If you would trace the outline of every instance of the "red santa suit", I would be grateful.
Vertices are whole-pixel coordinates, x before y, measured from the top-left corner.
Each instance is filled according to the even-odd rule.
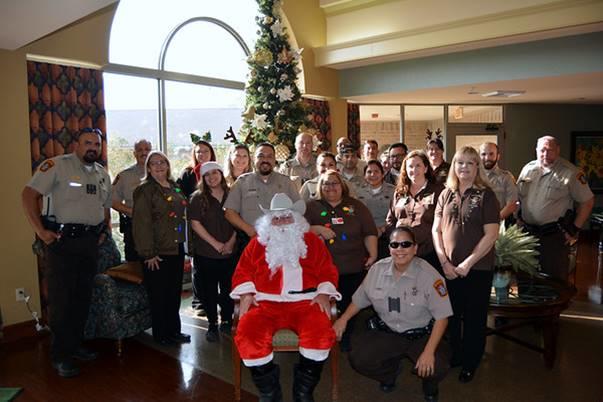
[[[251,306],[249,310],[241,319],[236,331],[235,342],[246,366],[258,366],[272,361],[272,337],[277,330],[290,329],[298,334],[300,352],[304,357],[317,361],[325,360],[336,339],[329,317],[321,311],[318,304],[311,304],[312,299],[319,294],[326,294],[337,300],[341,300],[341,295],[336,291],[338,273],[328,250],[321,239],[311,232],[305,232],[304,239],[307,249],[306,255],[291,266],[282,266],[272,271],[266,261],[266,247],[259,242],[257,236],[252,239],[241,256],[232,279],[232,299],[239,299],[242,294],[254,294],[259,306]]]

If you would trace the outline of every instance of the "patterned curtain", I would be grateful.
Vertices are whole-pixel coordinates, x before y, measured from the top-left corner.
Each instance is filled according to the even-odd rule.
[[[314,99],[304,98],[304,102],[309,112],[308,116],[309,120],[313,123],[314,127],[317,131],[316,137],[321,144],[321,148],[326,149],[330,149],[331,141],[331,122],[329,105],[327,101],[318,100]]]
[[[348,137],[353,144],[360,145],[360,121],[359,104],[349,103],[347,105]]]
[[[31,156],[32,172],[46,159],[74,151],[75,136],[79,130],[87,127],[97,128],[106,134],[106,128],[103,92],[102,72],[98,70],[27,61],[28,78]],[[106,165],[107,153],[107,143],[103,140],[102,163]]]
[[[75,136],[79,130],[89,127],[97,128],[106,134],[106,128],[103,92],[102,72],[98,70],[27,61],[30,128],[31,165],[33,172],[45,159],[72,152],[75,145]],[[38,272],[42,315],[46,320],[48,316],[47,282],[45,275],[45,264],[43,258],[38,257]],[[107,143],[103,140],[101,162],[106,165],[107,157]]]

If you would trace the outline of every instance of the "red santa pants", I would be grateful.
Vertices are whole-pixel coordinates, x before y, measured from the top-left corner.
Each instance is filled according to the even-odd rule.
[[[336,337],[329,317],[315,304],[311,305],[311,300],[295,302],[279,302],[261,301],[258,306],[252,306],[248,312],[241,318],[236,331],[235,342],[245,365],[250,366],[265,364],[272,360],[272,339],[275,332],[281,329],[290,329],[298,335],[299,341],[300,353],[311,360],[325,360],[329,351],[334,344]]]

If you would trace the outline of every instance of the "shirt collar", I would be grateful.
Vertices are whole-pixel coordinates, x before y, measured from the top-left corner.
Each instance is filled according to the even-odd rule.
[[[401,276],[401,278],[405,277],[413,279],[417,277],[419,267],[415,256],[409,265],[407,269]],[[384,275],[394,277],[394,270],[395,270],[393,258],[390,256],[391,261],[387,270],[385,270]]]

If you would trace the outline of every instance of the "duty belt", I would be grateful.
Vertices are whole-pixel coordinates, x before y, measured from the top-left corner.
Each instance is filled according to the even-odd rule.
[[[384,332],[396,334],[408,340],[416,340],[421,338],[431,333],[435,320],[432,318],[426,326],[422,327],[409,329],[403,332],[398,332],[394,331],[385,324],[378,315],[374,315],[368,319],[366,323],[369,330],[378,330]]]
[[[557,233],[560,229],[559,222],[552,222],[542,225],[535,225],[525,224],[524,227],[530,234],[543,236],[552,234]]]
[[[46,229],[56,232],[59,236],[63,236],[73,238],[81,237],[88,234],[96,235],[100,235],[105,228],[105,222],[102,222],[97,225],[74,224],[70,223],[60,223],[51,221],[44,219],[43,222]]]

